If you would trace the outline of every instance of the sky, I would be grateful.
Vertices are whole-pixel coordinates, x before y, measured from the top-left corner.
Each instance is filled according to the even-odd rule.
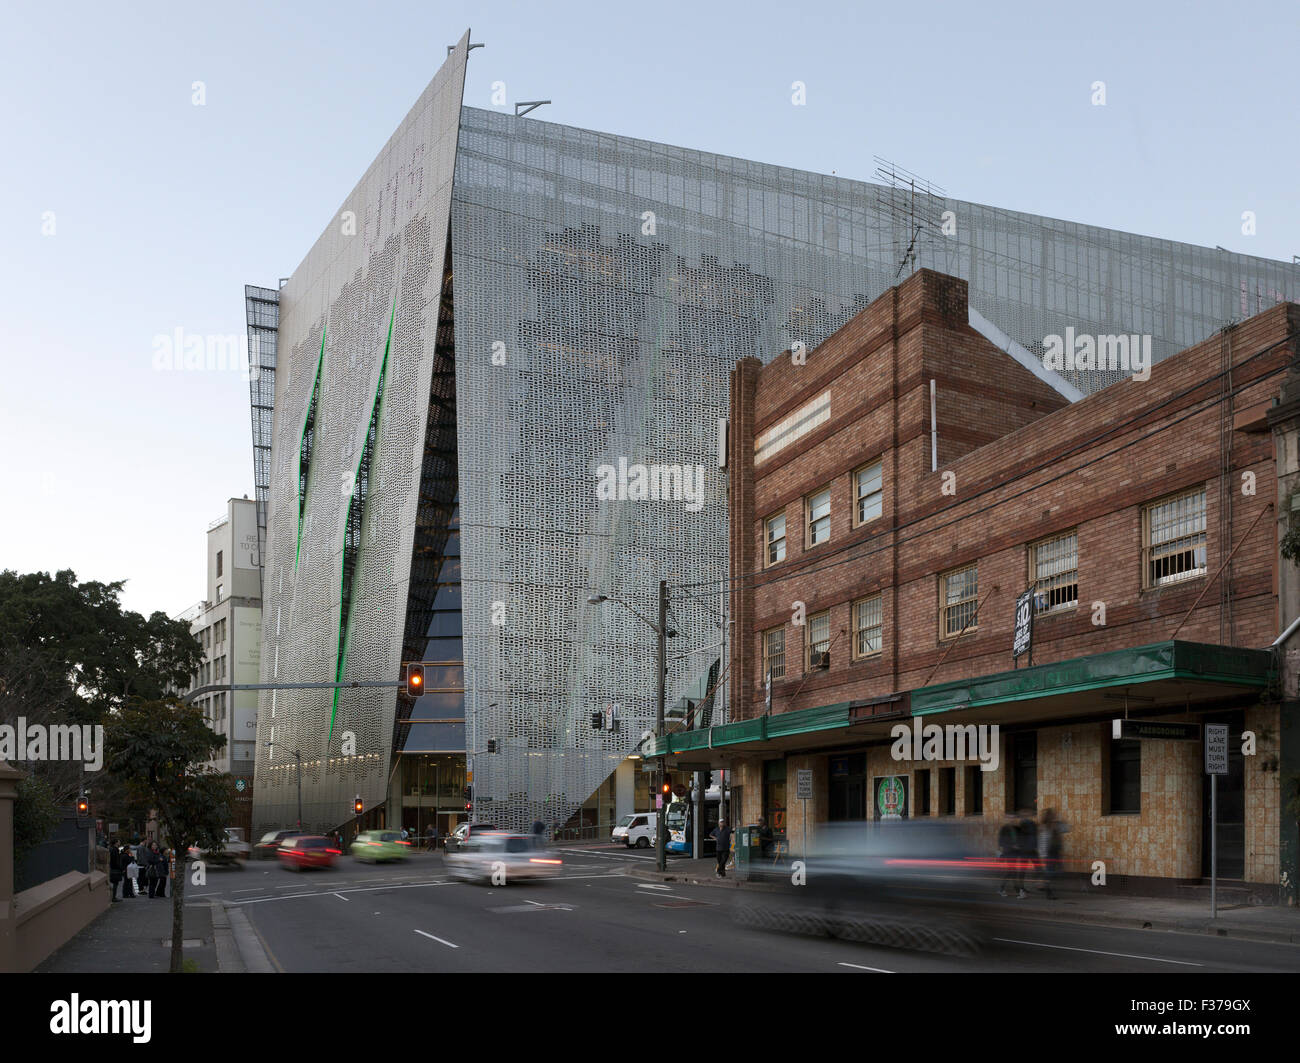
[[[1293,0],[1055,4],[930,2],[920,5],[768,0],[652,3],[262,2],[202,5],[66,3],[7,3],[0,27],[0,201],[10,220],[0,231],[0,436],[6,480],[0,522],[0,570],[74,570],[81,580],[126,580],[125,606],[174,615],[205,596],[205,531],[231,498],[254,494],[247,381],[237,365],[166,369],[167,347],[188,336],[242,337],[245,282],[272,287],[292,273],[467,27],[473,30],[465,103],[491,109],[493,82],[505,82],[507,100],[552,99],[534,118],[868,181],[880,155],[922,176],[954,198],[1283,260],[1300,254],[1300,93],[1295,78],[1300,8]],[[1255,212],[1255,233],[1243,234],[1242,212]],[[793,105],[793,82],[804,82],[806,103]]]

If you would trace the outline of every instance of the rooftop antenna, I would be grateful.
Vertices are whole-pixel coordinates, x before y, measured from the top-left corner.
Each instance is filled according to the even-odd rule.
[[[486,45],[482,43],[472,43],[468,45],[467,52],[477,48],[482,48]],[[456,45],[447,45],[447,54],[450,55],[455,49]]]
[[[519,117],[527,114],[538,107],[545,105],[551,104],[552,100],[537,100],[533,101],[519,101],[515,103],[515,116]]]
[[[921,239],[941,239],[945,196],[943,189],[880,156],[873,156],[877,166],[875,174],[883,184],[877,187],[877,205],[881,213],[888,215],[893,225],[895,250],[899,262],[895,280],[906,270],[909,274],[917,269],[917,249]]]

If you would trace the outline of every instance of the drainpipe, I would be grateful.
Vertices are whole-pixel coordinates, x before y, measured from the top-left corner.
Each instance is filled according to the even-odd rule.
[[[1291,637],[1300,626],[1300,615],[1298,615],[1284,631],[1270,644],[1270,649],[1277,649]]]

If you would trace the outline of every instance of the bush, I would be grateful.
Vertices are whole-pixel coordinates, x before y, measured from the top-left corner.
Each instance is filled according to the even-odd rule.
[[[50,788],[44,781],[34,776],[30,776],[18,782],[14,811],[14,858],[16,863],[28,852],[48,838],[60,820],[61,814]]]

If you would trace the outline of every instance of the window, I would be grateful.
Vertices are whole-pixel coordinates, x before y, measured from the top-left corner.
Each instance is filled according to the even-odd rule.
[[[1112,740],[1110,748],[1108,813],[1140,813],[1141,777],[1141,741],[1137,739]]]
[[[216,557],[216,576],[221,577],[223,574],[223,552],[218,550]]]
[[[1035,812],[1037,800],[1037,732],[1016,732],[1012,737],[1013,769],[1012,780],[1013,784],[1012,807],[1015,811]]]
[[[915,774],[915,792],[916,812],[917,816],[931,816],[931,785],[930,781],[931,773],[929,769],[918,769]]]
[[[856,503],[855,526],[863,524],[880,517],[882,513],[882,463],[878,461],[859,470],[854,475],[854,482]]]
[[[1202,489],[1187,494],[1155,503],[1143,508],[1143,555],[1144,587],[1156,587],[1194,577],[1206,573],[1206,493]]]
[[[771,565],[784,560],[786,555],[786,519],[783,513],[770,518],[766,522],[766,537],[767,541],[766,564]]]
[[[217,584],[216,589],[216,601],[219,602],[223,599],[223,584]]]
[[[967,815],[978,816],[983,815],[983,770],[978,766],[968,766],[966,770],[965,789],[965,811]]]
[[[829,628],[830,612],[823,612],[807,619],[806,625],[808,654],[807,669],[812,670],[828,666],[829,647],[830,641]]]
[[[807,546],[812,547],[828,540],[830,529],[830,489],[827,488],[806,498],[807,528]]]
[[[854,656],[860,658],[880,654],[882,647],[882,599],[880,595],[876,596],[856,602],[853,608],[854,632]]]
[[[770,675],[775,680],[785,676],[785,631],[783,627],[769,630],[764,633],[763,652],[764,676]]]
[[[977,566],[970,566],[945,574],[940,581],[940,599],[941,609],[940,626],[941,638],[953,638],[966,631],[976,630],[976,613],[978,602],[978,587]]]
[[[1077,530],[1035,544],[1030,547],[1031,578],[1034,590],[1035,612],[1041,614],[1077,606],[1078,602],[1077,571],[1078,567]]]
[[[939,770],[940,804],[942,816],[954,816],[956,812],[956,767],[944,767]]]

